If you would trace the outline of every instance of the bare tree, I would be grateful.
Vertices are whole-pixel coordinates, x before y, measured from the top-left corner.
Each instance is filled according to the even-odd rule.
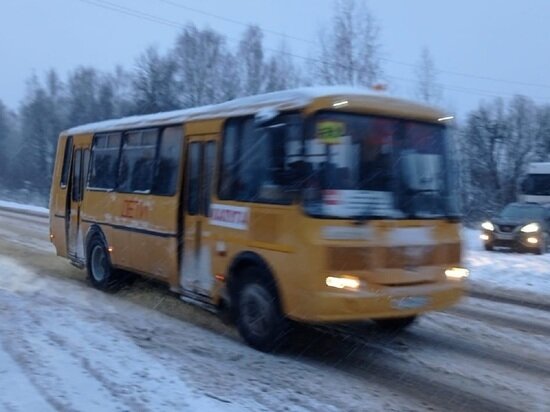
[[[228,63],[225,37],[210,29],[200,30],[190,23],[177,38],[176,45],[174,52],[176,64],[176,77],[183,95],[182,107],[191,107],[214,103],[223,100],[224,88],[224,64]]]
[[[433,104],[440,103],[442,96],[442,87],[438,82],[438,75],[434,61],[428,48],[426,47],[422,49],[419,61],[415,71],[417,79],[416,92],[416,97],[427,103]]]
[[[239,44],[239,48],[237,56],[241,73],[241,80],[242,94],[247,95],[252,95],[260,93],[263,89],[264,73],[265,69],[264,65],[263,34],[261,30],[258,26],[249,26],[245,31]]]
[[[337,0],[335,4],[334,13],[331,25],[321,31],[319,37],[320,48],[318,53],[314,76],[316,81],[330,85],[339,84],[358,85],[370,87],[380,81],[382,76],[381,53],[381,47],[379,42],[380,28],[374,16],[363,2],[358,3],[354,0]]]
[[[180,104],[177,91],[175,78],[176,70],[176,64],[174,60],[169,57],[162,57],[156,48],[150,47],[140,56],[137,62],[135,74],[133,78],[134,105],[136,114],[143,113],[150,113],[171,110],[178,108]]]
[[[301,80],[299,70],[293,60],[290,52],[285,42],[283,42],[279,48],[279,51],[271,56],[268,60],[265,66],[265,76],[266,82],[264,90],[268,92],[293,88],[298,86],[301,84]]]
[[[465,174],[465,197],[464,201],[471,218],[478,219],[497,210],[505,204],[516,200],[519,188],[528,163],[537,158],[537,151],[542,141],[548,140],[548,123],[541,123],[540,109],[528,98],[516,95],[506,106],[501,98],[484,104],[469,114],[466,127],[463,129],[461,150],[463,155],[463,167]]]

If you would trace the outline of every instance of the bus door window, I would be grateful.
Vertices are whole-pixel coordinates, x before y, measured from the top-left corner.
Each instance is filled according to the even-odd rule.
[[[81,149],[77,149],[74,153],[74,160],[73,164],[74,164],[72,184],[72,202],[76,202],[80,201],[82,187],[81,174],[81,163],[82,159],[81,154]]]
[[[204,176],[202,192],[203,200],[203,210],[202,214],[205,216],[209,216],[210,205],[211,199],[214,171],[216,156],[216,141],[208,141],[205,146],[204,161]]]
[[[194,142],[189,144],[189,148],[187,166],[187,183],[188,187],[187,206],[187,213],[190,215],[197,215],[199,212],[199,199],[200,177],[201,144],[198,142]]]
[[[73,156],[73,162],[70,195],[71,200],[70,203],[69,212],[67,217],[68,221],[68,237],[67,248],[69,255],[77,257],[78,248],[77,244],[80,216],[80,203],[82,196],[82,149],[75,149]]]
[[[208,294],[213,284],[213,277],[211,269],[211,255],[208,231],[205,230],[209,213],[216,154],[216,143],[212,141],[195,141],[189,143],[187,151],[186,168],[186,194],[184,222],[184,239],[181,284],[185,290],[201,294]]]

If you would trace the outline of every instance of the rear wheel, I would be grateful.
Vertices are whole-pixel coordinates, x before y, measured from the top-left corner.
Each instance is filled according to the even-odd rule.
[[[120,285],[120,279],[117,271],[112,267],[108,250],[99,236],[94,236],[89,243],[88,247],[87,266],[88,278],[93,286],[98,289],[105,291],[115,291]]]
[[[237,296],[237,324],[239,332],[245,341],[253,348],[266,352],[270,352],[274,350],[282,344],[287,336],[288,326],[286,319],[282,314],[275,286],[272,281],[268,281],[266,276],[263,276],[261,269],[253,268],[249,268],[244,275]]]
[[[374,320],[378,327],[383,330],[388,331],[401,331],[407,328],[414,323],[418,316],[410,316],[408,317],[397,318],[377,319]]]

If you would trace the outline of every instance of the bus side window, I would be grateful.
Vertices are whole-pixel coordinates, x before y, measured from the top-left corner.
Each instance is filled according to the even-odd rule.
[[[177,127],[168,127],[163,130],[160,142],[158,162],[153,185],[153,194],[171,196],[176,193],[183,140],[183,128],[179,126]]]
[[[156,149],[158,137],[158,129],[141,131],[132,131],[125,134],[124,143],[122,148],[118,180],[118,192],[134,193],[149,193],[152,188]]]
[[[87,187],[93,189],[102,189],[111,190],[115,188],[118,168],[118,164],[120,149],[121,137],[121,133],[110,133],[112,134],[95,135],[92,148]]]

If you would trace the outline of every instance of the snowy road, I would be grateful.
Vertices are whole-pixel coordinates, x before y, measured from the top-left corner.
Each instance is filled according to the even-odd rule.
[[[248,348],[239,339],[234,329],[221,323],[215,316],[181,302],[158,285],[140,279],[117,295],[102,294],[87,286],[83,273],[54,255],[47,237],[47,219],[0,210],[0,411],[55,410],[67,411],[172,410],[277,410],[321,410],[408,411],[427,410],[466,411],[550,411],[550,312],[522,306],[469,298],[447,312],[429,314],[407,332],[399,336],[383,335],[368,324],[301,330],[294,345],[278,355],[266,355]],[[502,254],[492,254],[473,248],[466,257],[479,262],[489,259],[488,268],[498,265]],[[528,269],[530,255],[508,255],[504,257],[512,267],[516,264]]]

